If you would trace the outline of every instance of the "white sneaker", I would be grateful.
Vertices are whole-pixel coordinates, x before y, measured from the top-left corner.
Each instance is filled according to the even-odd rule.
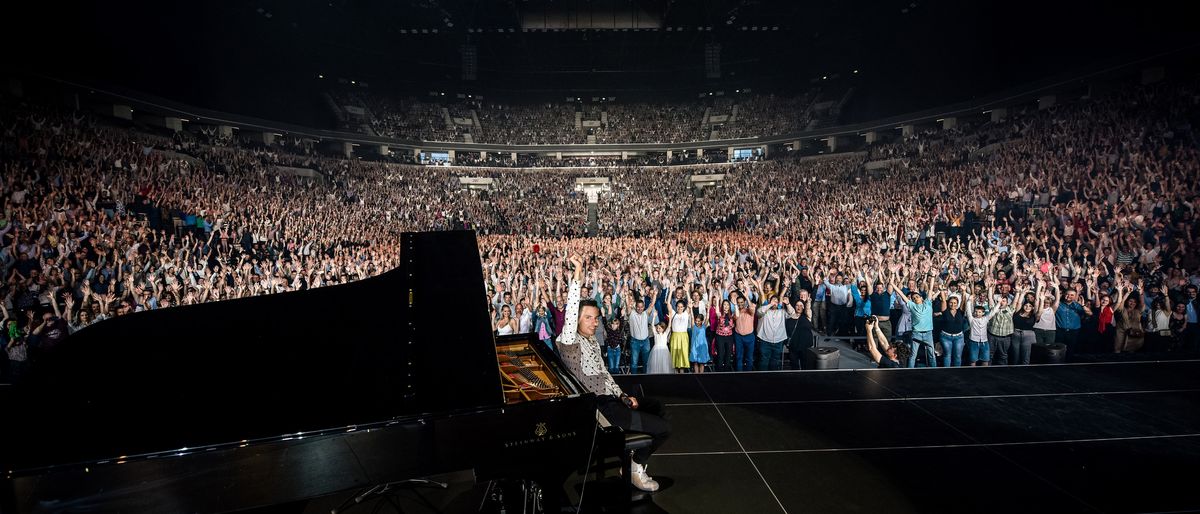
[[[631,483],[640,490],[647,492],[656,492],[659,488],[659,484],[646,473],[646,466],[632,461],[631,466]]]

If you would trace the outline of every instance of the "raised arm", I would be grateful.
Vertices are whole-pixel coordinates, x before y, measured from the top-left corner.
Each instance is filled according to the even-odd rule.
[[[569,286],[564,315],[564,326],[559,339],[559,344],[569,345],[576,344],[576,340],[579,312],[580,293],[583,276],[583,266],[582,259],[576,255],[570,258],[570,263],[574,268],[572,278]]]
[[[1015,297],[1013,303],[1013,312],[1019,312],[1023,306],[1025,302],[1025,297],[1028,292],[1028,288],[1021,288],[1016,291]]]
[[[878,342],[876,337],[877,323],[868,319],[866,322],[866,331],[867,343],[866,345],[869,351],[872,361],[877,364],[880,362],[883,356],[877,347]]]

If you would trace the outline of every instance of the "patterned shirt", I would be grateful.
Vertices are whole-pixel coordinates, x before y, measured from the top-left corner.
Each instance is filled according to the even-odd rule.
[[[1011,306],[1001,307],[994,311],[994,316],[991,321],[989,328],[989,332],[993,335],[1002,337],[1011,335],[1014,331],[1014,325],[1013,318],[1014,310]]]
[[[571,280],[569,288],[563,329],[558,340],[558,347],[566,367],[589,391],[599,395],[623,396],[623,392],[612,378],[602,357],[600,347],[594,336],[587,336],[577,333],[578,326],[580,294],[581,285],[577,280]]]

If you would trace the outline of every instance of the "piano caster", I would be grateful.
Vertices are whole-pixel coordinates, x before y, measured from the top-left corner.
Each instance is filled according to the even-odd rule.
[[[449,484],[426,479],[410,479],[374,485],[349,498],[337,507],[331,510],[330,514],[341,514],[371,499],[380,499],[380,501],[387,501],[398,512],[404,511],[395,497],[401,490],[413,490],[423,503],[435,512],[440,511],[422,495],[417,490],[417,488],[432,488],[447,489]]]

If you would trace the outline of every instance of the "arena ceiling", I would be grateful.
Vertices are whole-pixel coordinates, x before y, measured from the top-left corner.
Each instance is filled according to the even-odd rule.
[[[218,2],[173,2],[134,0],[80,4],[53,1],[6,4],[11,31],[5,31],[19,66],[51,74],[110,81],[214,108],[255,111],[257,115],[294,114],[296,99],[340,79],[379,88],[417,92],[432,90],[489,92],[494,95],[539,94],[554,98],[563,90],[612,96],[671,95],[686,97],[705,90],[747,88],[783,92],[810,87],[824,80],[858,88],[869,117],[968,98],[1066,69],[1174,48],[1196,39],[1179,7],[1151,3],[913,0],[842,1],[746,0],[234,0]],[[721,78],[707,77],[705,55],[712,44],[720,46]],[[462,51],[476,53],[476,80],[462,81]],[[65,46],[48,46],[47,41],[67,41]]]

